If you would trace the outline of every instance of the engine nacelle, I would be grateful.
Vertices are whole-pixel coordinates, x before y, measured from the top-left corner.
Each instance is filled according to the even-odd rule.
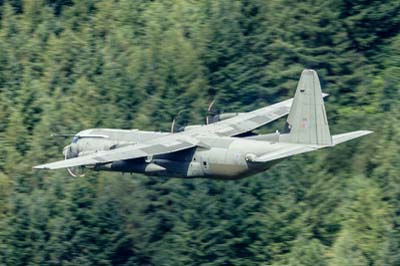
[[[77,144],[75,143],[71,143],[71,144],[65,147],[64,146],[63,152],[65,159],[69,159],[78,157],[79,155],[79,149]],[[67,168],[68,173],[72,176],[75,177],[82,177],[85,175],[84,171],[84,167],[70,167],[72,168]]]
[[[71,144],[65,147],[64,146],[63,153],[66,159],[68,159],[78,157],[79,153],[78,145],[75,143],[71,143]]]
[[[241,113],[235,112],[232,112],[228,113],[223,113],[211,116],[207,116],[207,120],[206,118],[207,124],[217,123],[216,122],[225,120],[243,114]]]

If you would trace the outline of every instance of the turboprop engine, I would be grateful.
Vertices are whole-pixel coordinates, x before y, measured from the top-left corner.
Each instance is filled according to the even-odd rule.
[[[215,106],[216,106],[216,100],[213,100],[209,105],[207,111],[205,122],[206,125],[214,123],[234,117],[243,114],[239,112],[228,112],[224,113],[220,110],[217,110]],[[188,125],[188,120],[186,116],[185,117],[186,113],[182,110],[175,116],[171,124],[171,133],[175,133],[183,131],[186,131],[198,128],[202,126],[202,125],[195,124],[197,125]]]
[[[79,150],[78,145],[73,139],[73,142],[69,145],[65,147],[64,146],[63,153],[66,160],[69,159],[74,158],[79,156]],[[75,177],[82,177],[85,175],[84,168],[82,167],[73,167],[71,168],[67,168],[68,173],[72,176]]]
[[[217,110],[215,106],[217,106],[215,104],[216,100],[213,100],[209,105],[207,111],[208,113],[206,117],[206,122],[207,126],[209,124],[216,123],[216,122],[228,119],[242,114],[243,113],[235,112],[231,112],[223,113],[221,110]]]

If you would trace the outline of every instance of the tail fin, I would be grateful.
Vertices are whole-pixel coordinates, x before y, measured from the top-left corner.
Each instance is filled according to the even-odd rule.
[[[290,133],[281,135],[280,141],[294,143],[322,145],[331,145],[333,144],[326,115],[320,83],[317,73],[313,70],[309,69],[304,69],[301,75],[287,121]]]

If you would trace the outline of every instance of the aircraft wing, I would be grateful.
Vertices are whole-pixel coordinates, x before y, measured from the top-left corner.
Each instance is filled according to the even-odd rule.
[[[271,105],[263,108],[258,109],[254,111],[241,114],[235,117],[217,122],[203,127],[200,129],[212,134],[216,134],[220,136],[236,136],[248,132],[278,119],[288,114],[292,103],[293,99],[289,99],[276,104]]]
[[[236,136],[248,132],[272,122],[288,114],[290,110],[291,106],[293,102],[293,98],[287,100],[265,107],[249,112],[241,114],[235,117],[217,122],[203,127],[198,130],[207,133],[216,134],[220,136]],[[323,93],[323,98],[329,95],[324,93]]]
[[[219,136],[224,136],[231,137],[239,135],[248,132],[272,122],[288,114],[293,102],[293,98],[271,105],[246,113],[224,120],[205,126],[203,130],[209,133],[217,134]],[[328,96],[327,92],[322,94],[323,98],[324,97]]]
[[[140,144],[126,146],[112,150],[104,151],[100,151],[93,154],[69,159],[41,165],[35,166],[34,169],[56,169],[99,164],[122,160],[127,160],[163,154],[175,152],[201,145],[198,140],[195,139],[188,136],[178,135],[169,135],[165,137],[158,138],[152,141]]]

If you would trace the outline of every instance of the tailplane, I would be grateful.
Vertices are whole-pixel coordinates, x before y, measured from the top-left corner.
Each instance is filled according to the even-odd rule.
[[[298,84],[293,102],[288,117],[287,122],[290,133],[281,135],[279,141],[291,143],[306,144],[329,146],[333,145],[332,138],[330,132],[323,100],[320,82],[316,71],[309,69],[305,69],[302,73]]]
[[[341,134],[333,135],[332,139],[333,141],[333,145],[336,145],[353,139],[357,138],[373,133],[372,131],[366,130],[359,130],[357,131],[349,132]]]
[[[287,122],[289,133],[279,135],[279,144],[275,144],[274,148],[267,153],[257,157],[251,158],[251,162],[256,163],[264,163],[292,156],[298,154],[305,153],[327,147],[331,147],[344,142],[370,134],[373,131],[364,130],[360,130],[331,136],[328,123],[323,100],[324,94],[322,94],[319,79],[317,73],[313,70],[306,69],[302,73],[295,95],[288,117]]]

